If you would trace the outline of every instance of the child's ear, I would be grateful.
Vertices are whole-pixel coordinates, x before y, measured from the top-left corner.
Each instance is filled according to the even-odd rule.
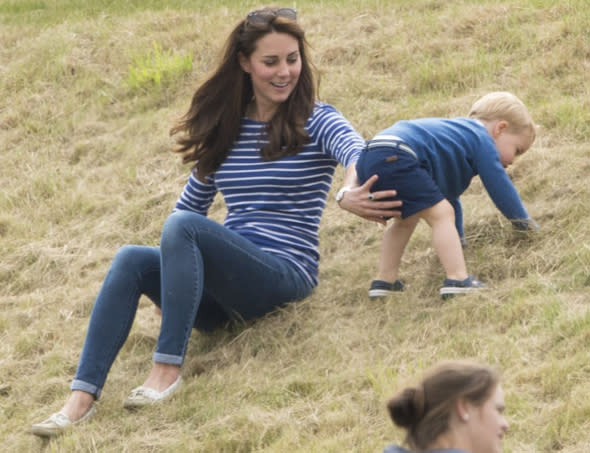
[[[508,128],[509,124],[506,120],[500,120],[494,125],[493,130],[493,135],[494,137],[498,137],[501,133],[506,132],[507,128]]]

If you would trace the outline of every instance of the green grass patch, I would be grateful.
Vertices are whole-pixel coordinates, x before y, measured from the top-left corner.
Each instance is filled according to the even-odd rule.
[[[148,91],[154,88],[161,89],[176,81],[185,74],[190,73],[193,66],[193,55],[191,51],[188,55],[181,55],[177,54],[170,49],[164,50],[160,44],[154,42],[152,49],[146,54],[133,57],[133,62],[129,67],[127,79],[127,85],[133,90],[137,90]]]
[[[0,369],[0,437],[5,451],[298,452],[382,451],[386,444],[404,438],[387,417],[384,403],[392,393],[419,377],[423,369],[444,358],[469,357],[492,363],[503,371],[510,430],[505,440],[506,453],[557,451],[572,453],[589,451],[588,430],[590,379],[590,316],[588,306],[590,271],[588,161],[590,128],[588,83],[590,10],[585,0],[455,0],[451,1],[303,0],[294,5],[311,44],[311,54],[321,72],[321,99],[333,103],[367,139],[400,118],[465,115],[473,101],[488,90],[508,90],[520,95],[541,127],[535,145],[509,171],[530,213],[542,226],[534,235],[515,233],[494,207],[477,177],[462,198],[468,244],[465,254],[470,272],[490,284],[486,294],[441,301],[437,292],[445,275],[432,248],[430,228],[420,224],[404,255],[401,271],[407,291],[381,301],[367,301],[367,289],[375,271],[382,228],[339,210],[330,194],[321,226],[321,283],[311,297],[258,321],[240,324],[208,334],[193,332],[183,372],[185,387],[167,404],[129,415],[120,401],[145,379],[160,325],[151,303],[143,298],[130,336],[109,374],[96,418],[81,429],[45,444],[27,433],[28,426],[60,408],[76,368],[94,300],[117,248],[126,243],[157,245],[163,223],[191,171],[173,154],[168,129],[188,108],[193,90],[212,68],[228,31],[256,2],[193,0],[0,0],[0,255]],[[222,222],[226,206],[217,198],[209,215]],[[334,190],[342,184],[341,168],[334,177]]]

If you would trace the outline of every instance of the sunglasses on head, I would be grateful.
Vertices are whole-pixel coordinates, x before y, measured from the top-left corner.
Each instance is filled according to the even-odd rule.
[[[247,14],[246,23],[255,25],[258,24],[264,24],[277,17],[281,17],[289,20],[296,21],[297,17],[297,13],[295,9],[291,8],[280,8],[276,9],[264,9],[253,11]]]

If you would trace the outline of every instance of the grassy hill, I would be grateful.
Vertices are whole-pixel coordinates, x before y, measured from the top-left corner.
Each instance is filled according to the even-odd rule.
[[[491,90],[510,90],[524,100],[541,129],[533,148],[509,171],[529,211],[542,227],[532,236],[513,232],[476,180],[463,198],[468,268],[492,287],[485,294],[442,302],[437,294],[444,275],[430,244],[430,229],[420,225],[405,254],[401,272],[409,286],[407,292],[381,302],[368,301],[365,293],[375,270],[381,228],[340,210],[331,197],[321,225],[321,282],[313,296],[258,321],[208,335],[193,333],[184,370],[186,385],[172,403],[131,414],[122,408],[122,399],[147,376],[159,323],[148,300],[142,300],[134,328],[107,381],[96,417],[81,429],[49,443],[27,433],[29,426],[62,406],[74,373],[94,298],[116,249],[125,243],[158,244],[161,226],[181,190],[189,171],[170,150],[169,127],[187,107],[193,90],[213,66],[226,34],[240,18],[260,5],[254,2],[189,0],[87,0],[0,0],[0,437],[3,451],[198,452],[380,452],[385,445],[403,438],[386,416],[384,403],[391,394],[440,359],[472,357],[498,366],[503,372],[510,431],[505,441],[505,452],[590,452],[590,227],[588,175],[590,171],[590,15],[587,0],[418,0],[414,1],[346,0],[301,1],[283,6],[296,6],[312,47],[312,56],[322,75],[321,98],[339,108],[366,138],[399,119],[426,116],[463,116],[477,97]],[[211,216],[223,220],[223,202],[217,200]],[[340,187],[341,172],[337,174],[333,189]]]

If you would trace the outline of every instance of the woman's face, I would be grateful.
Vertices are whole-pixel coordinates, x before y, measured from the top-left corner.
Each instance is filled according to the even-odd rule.
[[[498,453],[502,451],[502,444],[503,438],[508,429],[508,423],[504,415],[505,404],[503,390],[499,384],[488,400],[482,405],[473,407],[470,420],[472,449],[473,453]]]
[[[265,116],[273,114],[281,103],[286,101],[297,85],[302,65],[297,38],[285,33],[272,32],[265,35],[256,42],[256,50],[248,57],[240,56],[240,64],[243,70],[251,76],[257,111]],[[262,121],[267,121],[271,118],[256,118]]]

